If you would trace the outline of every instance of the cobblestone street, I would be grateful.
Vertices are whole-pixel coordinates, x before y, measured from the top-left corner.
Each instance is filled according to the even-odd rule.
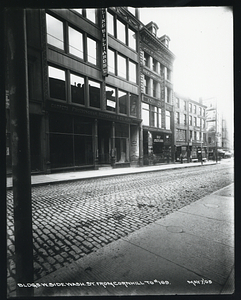
[[[226,164],[216,164],[197,168],[193,167],[185,169],[163,171],[95,179],[48,185],[36,187],[32,187],[32,208],[33,212],[34,278],[36,280],[49,273],[98,249],[103,246],[128,234],[209,194],[233,182],[233,166]],[[7,219],[8,283],[8,292],[12,291],[15,287],[14,277],[15,273],[14,252],[13,217],[13,198],[12,191],[7,191]]]

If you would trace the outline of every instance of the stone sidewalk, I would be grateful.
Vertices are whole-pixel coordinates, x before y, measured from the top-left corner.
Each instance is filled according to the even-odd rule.
[[[49,184],[59,182],[63,182],[86,179],[105,177],[120,175],[133,174],[140,173],[157,171],[164,170],[184,168],[201,166],[216,164],[216,162],[212,161],[208,161],[203,163],[203,165],[199,162],[190,163],[186,163],[180,164],[180,163],[156,165],[154,166],[135,167],[123,168],[101,168],[98,170],[92,170],[80,171],[57,173],[49,174],[31,175],[31,186]],[[12,189],[12,177],[7,177],[6,180],[7,189]]]
[[[232,294],[234,290],[234,185],[232,184],[191,204],[167,216],[84,257],[75,262],[56,271],[42,278],[35,283],[34,296],[98,296],[121,295],[150,295],[217,294]]]

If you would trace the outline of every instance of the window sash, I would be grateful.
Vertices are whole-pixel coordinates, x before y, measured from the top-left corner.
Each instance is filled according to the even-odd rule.
[[[56,47],[62,50],[64,50],[64,35],[63,22],[52,16],[48,14],[46,14],[46,18],[47,36],[47,43]]]
[[[83,34],[80,32],[79,32],[71,27],[69,27],[69,53],[70,53],[82,59],[84,58],[83,49]]]

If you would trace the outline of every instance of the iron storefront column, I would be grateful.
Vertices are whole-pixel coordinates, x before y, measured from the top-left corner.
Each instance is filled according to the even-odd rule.
[[[111,166],[113,167],[115,165],[116,157],[115,142],[115,122],[112,122],[112,132],[111,141],[112,139],[111,146]]]

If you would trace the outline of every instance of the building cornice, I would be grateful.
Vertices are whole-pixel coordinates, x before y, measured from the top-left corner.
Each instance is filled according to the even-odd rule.
[[[175,56],[160,40],[155,36],[144,26],[140,29],[140,33],[142,41],[148,43],[149,46],[156,49],[154,50],[161,53],[165,52],[164,53],[168,56],[167,57],[173,61],[174,61],[175,57]]]

